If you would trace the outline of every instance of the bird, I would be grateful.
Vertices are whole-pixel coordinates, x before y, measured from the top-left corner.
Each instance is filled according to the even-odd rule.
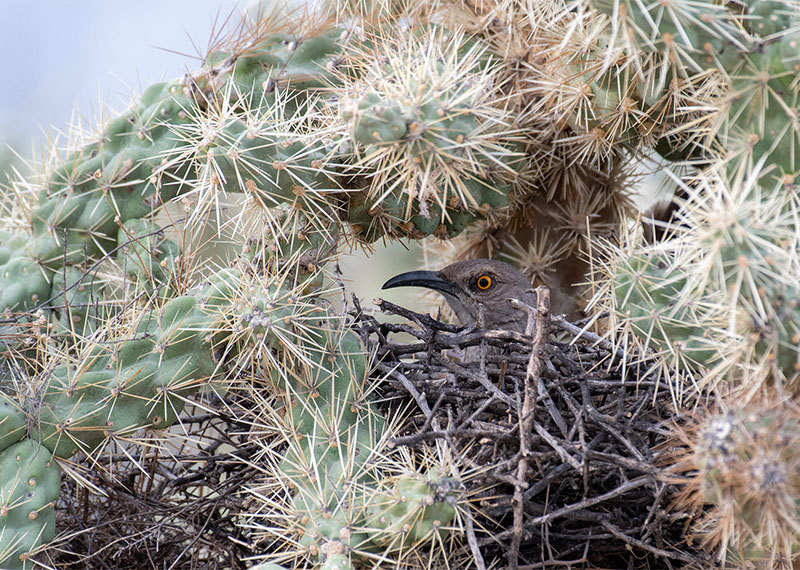
[[[411,271],[394,276],[383,284],[382,290],[406,286],[417,286],[435,290],[443,296],[456,315],[462,325],[475,323],[489,330],[508,330],[524,333],[528,322],[528,311],[517,308],[511,303],[511,299],[515,299],[531,307],[536,307],[537,297],[530,280],[518,269],[504,262],[488,259],[470,259],[453,263],[438,271]]]

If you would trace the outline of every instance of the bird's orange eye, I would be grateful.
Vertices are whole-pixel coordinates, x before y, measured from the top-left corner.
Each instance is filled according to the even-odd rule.
[[[486,290],[492,286],[493,281],[489,275],[481,275],[476,282],[477,287],[482,290]]]

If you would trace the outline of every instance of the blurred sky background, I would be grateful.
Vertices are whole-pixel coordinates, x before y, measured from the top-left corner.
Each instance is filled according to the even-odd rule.
[[[0,137],[28,158],[33,150],[38,153],[47,141],[47,132],[65,131],[76,108],[89,119],[96,117],[102,101],[119,111],[128,105],[132,93],[140,93],[144,87],[159,80],[172,78],[198,66],[215,26],[219,29],[228,15],[236,18],[243,3],[227,0],[0,0],[0,51],[6,54],[0,99]]]
[[[13,156],[7,149],[7,145],[27,159],[41,157],[55,136],[62,144],[71,121],[83,117],[87,126],[96,124],[104,105],[118,113],[128,107],[132,97],[154,82],[177,77],[200,66],[210,39],[215,31],[224,30],[227,18],[236,23],[253,0],[0,0],[0,51],[6,55],[0,88],[0,184],[4,183]],[[376,243],[376,255],[367,260],[363,254],[344,256],[341,263],[345,281],[368,305],[378,294],[395,302],[419,306],[417,292],[410,288],[381,293],[380,285],[394,274],[419,267],[421,257],[417,246],[412,244],[410,253],[398,242],[387,249]],[[290,0],[273,0],[282,4]]]

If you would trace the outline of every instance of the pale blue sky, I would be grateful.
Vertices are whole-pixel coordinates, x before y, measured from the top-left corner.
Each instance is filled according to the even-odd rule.
[[[160,79],[177,77],[186,70],[198,67],[197,50],[204,51],[217,19],[217,27],[233,12],[233,20],[239,18],[238,6],[247,4],[231,0],[0,0],[0,53],[4,54],[0,84],[0,141],[8,142],[28,157],[33,149],[39,150],[46,140],[44,132],[51,128],[65,130],[77,105],[86,117],[95,117],[101,99],[119,111],[126,107],[132,91],[140,92],[142,88]]]

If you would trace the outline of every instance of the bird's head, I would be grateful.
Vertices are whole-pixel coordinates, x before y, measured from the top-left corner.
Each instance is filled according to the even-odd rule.
[[[510,265],[499,261],[487,259],[472,259],[451,264],[439,271],[414,271],[398,275],[387,281],[381,289],[386,289],[403,286],[419,286],[434,290],[442,294],[463,325],[480,320],[482,307],[484,321],[481,325],[491,329],[506,329],[523,331],[527,318],[525,313],[513,308],[509,299],[516,299],[535,306],[535,294],[527,277],[517,269]]]

